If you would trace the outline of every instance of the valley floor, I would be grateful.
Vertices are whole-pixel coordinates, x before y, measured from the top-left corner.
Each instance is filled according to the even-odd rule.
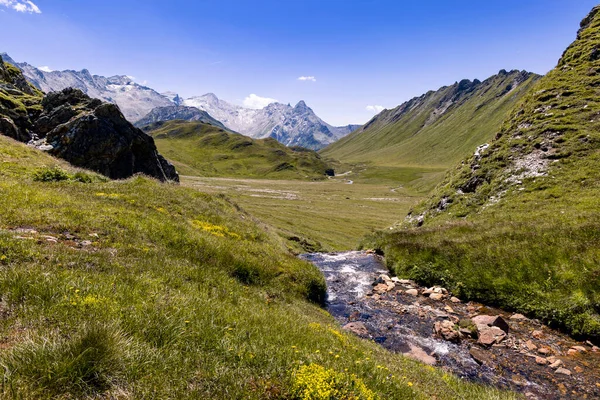
[[[393,182],[362,183],[353,181],[355,175],[351,173],[330,180],[314,182],[293,180],[271,180],[249,179],[213,178],[183,176],[182,185],[196,188],[203,192],[214,194],[223,193],[251,214],[276,228],[279,234],[290,242],[297,251],[335,251],[356,248],[363,237],[374,230],[384,229],[405,217],[411,206],[423,198],[420,195]]]

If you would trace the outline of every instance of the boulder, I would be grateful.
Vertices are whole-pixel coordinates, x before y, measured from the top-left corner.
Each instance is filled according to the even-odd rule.
[[[565,368],[559,367],[561,368],[556,369],[555,373],[564,375],[571,376],[571,371]]]
[[[352,322],[343,326],[342,329],[353,333],[359,336],[368,336],[368,330],[364,324],[365,323],[359,322]]]
[[[509,331],[509,327],[507,322],[500,316],[479,315],[472,318],[473,323],[478,326],[482,326],[482,330],[486,327],[496,327],[502,330],[506,333],[510,332]]]
[[[373,291],[380,294],[388,292],[390,290],[391,290],[389,286],[383,283],[379,283],[374,287]]]
[[[559,368],[563,364],[562,360],[558,359],[556,361],[552,362],[551,361],[550,368],[555,369]]]
[[[536,363],[539,365],[547,365],[549,362],[546,358],[540,357],[539,356],[535,358]]]
[[[539,354],[546,355],[546,356],[552,354],[552,350],[550,348],[546,347],[539,347],[537,351]]]
[[[48,152],[77,166],[93,170],[113,179],[123,179],[139,173],[153,177],[161,181],[178,181],[179,179],[174,167],[159,154],[152,138],[129,123],[115,105],[89,98],[79,90],[70,88],[59,92],[47,94],[42,103],[44,111],[35,124],[43,132],[47,132],[45,143],[53,148]]]
[[[436,358],[428,354],[421,348],[413,344],[409,344],[411,350],[403,355],[429,365],[434,365],[438,362]]]
[[[490,346],[494,344],[497,344],[503,341],[507,336],[505,332],[501,329],[497,327],[493,326],[479,330],[479,334],[478,343],[485,346]]]
[[[430,299],[437,301],[442,300],[444,296],[442,293],[431,293],[429,296]]]
[[[468,350],[471,356],[478,364],[483,365],[491,365],[493,360],[493,354],[490,354],[489,352],[478,347],[472,347]]]
[[[450,321],[439,321],[435,322],[434,327],[434,333],[439,336],[448,341],[455,342],[460,342],[460,333],[456,328],[455,324]]]

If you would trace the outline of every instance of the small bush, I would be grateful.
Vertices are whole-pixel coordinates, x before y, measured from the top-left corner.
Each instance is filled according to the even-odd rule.
[[[99,176],[95,176],[81,171],[71,174],[59,167],[44,167],[36,170],[33,174],[33,180],[40,182],[53,182],[68,181],[84,183],[103,182],[107,180]]]
[[[51,168],[45,167],[39,169],[34,172],[33,177],[33,181],[46,182],[51,182],[66,181],[71,179],[71,176],[65,171],[58,167],[53,167]]]

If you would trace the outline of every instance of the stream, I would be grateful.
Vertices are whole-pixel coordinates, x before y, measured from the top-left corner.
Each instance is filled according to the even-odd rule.
[[[600,399],[600,350],[591,343],[578,342],[531,319],[474,302],[464,303],[442,288],[423,288],[411,281],[391,278],[380,256],[356,251],[340,253],[318,253],[304,254],[299,257],[315,264],[324,274],[327,284],[327,309],[345,329],[369,340],[373,340],[389,350],[444,369],[468,380],[519,392],[531,399]],[[479,315],[499,316],[494,323],[496,327],[477,325],[477,329],[485,329],[498,335],[493,337],[496,342],[483,344],[485,335],[479,330],[479,342],[476,334],[462,328],[458,334],[458,326]],[[451,340],[440,332],[434,333],[435,324],[446,324],[455,327],[456,332],[450,330]],[[504,334],[497,326],[509,332]]]

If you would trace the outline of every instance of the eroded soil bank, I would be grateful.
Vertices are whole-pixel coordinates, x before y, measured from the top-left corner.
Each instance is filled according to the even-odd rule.
[[[532,399],[600,399],[600,350],[589,343],[582,343],[523,316],[473,302],[464,303],[443,288],[423,288],[410,281],[387,276],[388,272],[378,256],[363,252],[327,253],[304,254],[300,257],[316,264],[326,277],[328,289],[327,309],[344,328],[364,338],[375,341],[392,351],[401,353],[429,364],[440,366],[464,378],[520,392]]]

